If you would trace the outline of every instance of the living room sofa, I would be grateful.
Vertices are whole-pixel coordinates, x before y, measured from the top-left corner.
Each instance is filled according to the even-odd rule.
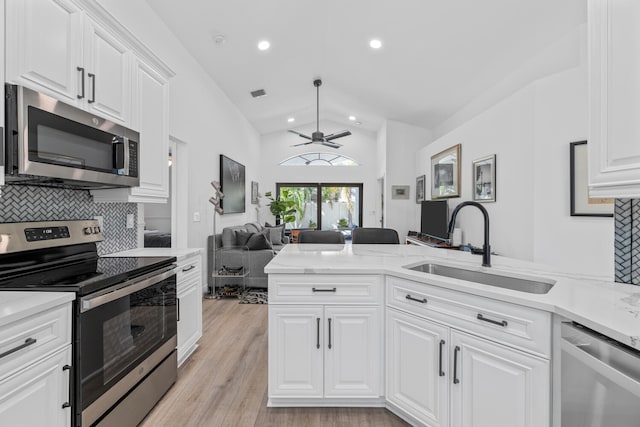
[[[207,247],[208,287],[214,286],[213,271],[218,271],[224,266],[231,269],[242,267],[250,273],[244,278],[246,287],[263,288],[268,288],[267,276],[264,272],[264,268],[281,248],[289,242],[288,237],[284,236],[284,226],[268,227],[253,222],[237,226],[225,227],[220,234],[215,234],[216,261],[216,269],[213,268],[213,236],[208,236]],[[244,239],[250,233],[268,236],[269,247],[258,249],[249,249]],[[215,286],[219,287],[229,284],[242,284],[242,278],[230,277],[215,278],[216,282]],[[244,265],[248,260],[248,266]],[[239,237],[242,242],[238,241]]]

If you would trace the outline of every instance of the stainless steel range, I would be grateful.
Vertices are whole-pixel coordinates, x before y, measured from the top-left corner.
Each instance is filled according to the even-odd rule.
[[[72,405],[74,426],[106,425],[133,426],[138,424],[177,379],[176,330],[178,311],[176,291],[175,257],[118,258],[101,258],[97,256],[96,242],[103,240],[102,231],[95,220],[82,221],[67,221],[12,223],[0,224],[0,290],[66,291],[75,293],[73,332],[73,362],[70,388],[74,397]]]

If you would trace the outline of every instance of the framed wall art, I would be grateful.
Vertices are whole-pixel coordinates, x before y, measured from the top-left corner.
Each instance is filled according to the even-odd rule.
[[[420,204],[421,202],[425,200],[425,181],[426,175],[422,175],[416,178],[416,203]]]
[[[431,198],[436,199],[460,197],[460,170],[459,166],[461,159],[461,145],[457,144],[431,157]]]
[[[251,185],[251,204],[258,204],[259,202],[259,187],[258,182],[252,180]]]
[[[472,162],[473,192],[473,200],[479,202],[496,202],[496,155],[491,155],[486,157],[478,159]]]
[[[220,207],[224,210],[224,214],[239,213],[244,213],[246,200],[245,191],[245,166],[223,155],[220,155],[220,179],[221,191],[224,193],[224,197],[221,201]]]
[[[408,185],[392,185],[391,188],[391,198],[394,199],[409,199],[410,186]]]
[[[590,198],[588,192],[588,171],[587,166],[588,162],[587,145],[587,141],[570,142],[570,216],[613,217],[614,211],[614,199],[608,198]]]

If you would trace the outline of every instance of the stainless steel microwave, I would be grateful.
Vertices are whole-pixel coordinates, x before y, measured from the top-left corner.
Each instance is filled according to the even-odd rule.
[[[58,187],[85,188],[104,188],[131,187],[139,185],[139,133],[115,123],[64,103],[46,95],[21,86],[5,84],[6,109],[5,132],[5,177],[7,182]]]

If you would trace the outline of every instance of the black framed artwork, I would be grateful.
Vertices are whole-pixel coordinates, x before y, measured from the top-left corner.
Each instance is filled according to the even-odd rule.
[[[224,214],[239,213],[244,213],[246,201],[245,180],[245,166],[235,161],[224,155],[220,155],[220,180],[221,190],[224,195],[220,205],[224,211]]]
[[[614,199],[608,198],[593,198],[588,195],[588,164],[587,141],[570,142],[570,216],[577,216],[604,217],[613,217],[614,211]]]

